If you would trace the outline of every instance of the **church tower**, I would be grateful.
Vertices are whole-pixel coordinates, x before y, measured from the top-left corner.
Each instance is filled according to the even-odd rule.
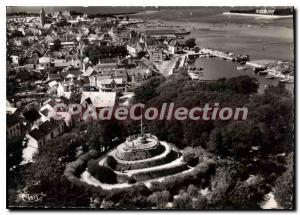
[[[44,26],[45,22],[46,17],[45,19],[45,13],[43,9],[43,7],[40,12],[40,22],[41,26]]]

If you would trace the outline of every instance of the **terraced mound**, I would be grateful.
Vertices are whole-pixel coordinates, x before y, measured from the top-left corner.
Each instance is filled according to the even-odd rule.
[[[189,169],[185,162],[183,162],[182,156],[178,149],[165,142],[158,140],[155,136],[148,134],[141,136],[131,136],[124,142],[110,152],[98,162],[99,166],[104,166],[110,168],[116,174],[118,183],[125,183],[140,182],[157,178],[176,174]]]
[[[127,138],[127,139],[124,143],[119,145],[115,153],[115,157],[121,160],[130,161],[134,161],[146,159],[162,153],[164,149],[159,143],[157,138],[154,136],[149,135],[141,136],[135,136],[135,135]]]

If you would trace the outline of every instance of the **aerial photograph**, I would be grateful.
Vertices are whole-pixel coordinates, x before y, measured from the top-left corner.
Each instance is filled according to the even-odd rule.
[[[6,6],[6,208],[12,210],[49,210],[53,209],[124,210],[295,210],[295,138],[295,89],[294,78],[295,26],[294,7],[286,6],[208,6]]]

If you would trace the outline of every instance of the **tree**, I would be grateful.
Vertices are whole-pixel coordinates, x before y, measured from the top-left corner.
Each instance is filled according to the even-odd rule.
[[[103,183],[113,184],[117,183],[117,178],[116,174],[111,168],[104,166],[99,166],[98,162],[97,162],[94,160],[90,160],[88,163],[88,172],[94,177],[98,180]]]
[[[193,202],[191,196],[187,193],[184,192],[184,193],[179,194],[175,199],[174,197],[174,201],[173,204],[174,208],[179,209],[192,209],[193,207]]]
[[[9,139],[9,137],[6,142],[7,150],[7,162],[8,168],[9,170],[13,168],[18,166],[22,160],[22,153],[24,146],[23,148],[22,142],[22,138],[20,137],[16,137],[18,138],[13,138]]]
[[[208,199],[206,197],[199,193],[199,195],[198,195],[196,200],[194,204],[194,208],[197,209],[198,209],[202,210],[207,208],[208,206]]]
[[[196,43],[195,40],[196,42],[195,38],[190,38],[191,39],[187,39],[185,42],[185,46],[189,47],[190,49],[196,46]]]
[[[256,95],[252,96],[250,101],[248,105],[249,113],[248,120],[251,119],[255,124],[259,125],[260,129],[262,132],[263,140],[261,152],[265,155],[272,153],[276,154],[281,153],[289,153],[293,150],[294,144],[294,98],[285,90],[283,90],[280,86],[268,88],[263,95]]]
[[[200,49],[199,47],[195,47],[194,50],[196,53],[199,53]]]
[[[89,207],[89,199],[90,193],[85,190],[86,187],[76,186],[66,179],[63,174],[65,169],[65,166],[68,160],[68,156],[70,151],[69,144],[76,139],[74,133],[71,133],[59,136],[39,148],[39,153],[35,159],[35,162],[31,163],[27,170],[23,176],[26,182],[26,186],[31,193],[42,193],[46,195],[40,204],[40,206],[53,208],[72,207]]]
[[[293,168],[294,164],[293,153],[290,153],[287,158],[287,170],[280,176],[276,179],[275,184],[275,189],[274,195],[276,200],[278,201],[279,205],[285,209],[293,209],[294,207],[294,198],[295,200],[294,193],[294,175]]]
[[[83,57],[88,57],[93,64],[97,64],[99,60],[99,59],[106,58],[112,58],[116,57],[125,56],[128,54],[127,50],[125,46],[98,46],[90,45],[86,47],[85,47],[83,51]]]
[[[20,173],[22,170],[21,166],[19,166],[23,158],[22,159],[23,152],[22,137],[18,137],[16,138],[10,138],[12,139],[7,138],[6,143],[6,148],[7,152],[6,156],[7,168],[7,178],[10,180],[7,180],[7,186],[8,188],[17,189],[17,187],[20,182],[20,178],[22,177]]]
[[[112,169],[116,169],[117,164],[118,164],[116,160],[113,156],[109,155],[108,157],[107,155],[106,162],[107,166],[111,168]]]
[[[134,92],[135,94],[135,103],[144,103],[154,97],[158,95],[157,92],[157,87],[163,83],[165,79],[163,76],[155,76],[144,82],[142,86],[137,88]]]
[[[187,191],[188,193],[191,197],[196,198],[198,196],[199,192],[199,191],[195,186],[191,184],[190,186],[189,184]]]
[[[141,51],[137,53],[137,58],[140,59],[144,57],[147,53],[146,51]]]
[[[58,39],[57,39],[53,41],[53,44],[51,48],[51,51],[59,51],[62,46],[61,43],[62,42]]]
[[[103,201],[101,204],[101,208],[108,209],[115,209],[116,207],[117,206],[113,203],[115,202],[109,201]]]
[[[251,123],[242,121],[244,122],[233,123],[228,125],[222,128],[215,128],[215,130],[211,132],[210,139],[207,146],[208,149],[220,155],[227,156],[234,156],[239,159],[244,157],[249,154],[249,151],[252,146],[257,146],[261,145],[262,139],[262,135],[259,128],[255,125]]]
[[[194,148],[190,147],[189,147],[185,148],[185,149],[183,153],[183,159],[188,165],[192,166],[196,166],[199,162],[199,158],[195,153],[195,152]]]
[[[246,94],[250,94],[257,93],[257,90],[259,86],[258,80],[256,78],[245,75],[244,76],[240,76],[231,78],[226,81],[228,85],[228,86],[232,86],[232,89],[236,91],[238,93]]]
[[[170,196],[170,195],[169,191],[163,190],[165,191],[161,191],[155,192],[151,195],[149,196],[147,201],[153,206],[156,206],[158,208],[165,208],[165,207],[169,200]]]
[[[102,147],[105,147],[104,137],[103,133],[103,129],[102,128],[98,122],[93,122],[95,123],[90,123],[88,126],[86,135],[87,137],[87,143],[90,149],[94,149],[98,151],[101,151]]]

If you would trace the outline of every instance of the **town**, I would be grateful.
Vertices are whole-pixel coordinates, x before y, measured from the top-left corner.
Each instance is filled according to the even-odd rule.
[[[212,209],[218,208],[219,202],[210,202],[215,194],[211,178],[219,176],[217,170],[222,156],[242,157],[248,153],[251,160],[249,174],[239,175],[240,179],[247,188],[260,186],[254,206],[247,201],[240,209],[257,209],[274,197],[273,180],[280,177],[291,157],[292,143],[269,150],[271,140],[285,142],[293,130],[288,120],[291,106],[288,99],[278,100],[280,110],[274,110],[274,120],[286,118],[286,122],[275,124],[270,118],[262,118],[260,114],[270,111],[264,104],[263,96],[274,99],[280,93],[290,99],[290,94],[285,91],[285,84],[294,84],[294,63],[277,60],[250,60],[250,55],[216,50],[197,43],[195,38],[191,37],[188,29],[159,22],[130,16],[132,14],[88,14],[70,10],[50,12],[41,8],[39,14],[21,13],[7,14],[6,27],[7,66],[6,77],[7,90],[6,111],[6,134],[10,163],[8,172],[18,185],[11,201],[11,207],[31,207],[32,202],[20,202],[21,197],[31,192],[43,192],[37,202],[46,202],[40,207],[64,207],[117,208]],[[218,104],[221,97],[220,106],[236,108],[249,107],[250,122],[243,116],[244,124],[229,122],[230,117],[225,120],[226,125],[219,122],[193,122],[191,127],[185,117],[183,132],[176,122],[152,122],[142,119],[132,121],[118,122],[114,120],[99,123],[90,117],[85,117],[83,113],[91,107],[98,113],[116,107],[130,108],[133,104],[143,103],[148,107],[160,107],[161,104],[177,102],[177,109],[185,105],[190,108],[205,104]],[[206,79],[207,69],[194,63],[198,59],[211,59],[232,62],[240,72],[240,76],[227,79]],[[68,205],[56,205],[48,199],[51,194],[53,199],[65,198],[52,193],[49,188],[55,180],[57,191],[63,186],[69,194],[87,193]],[[272,174],[262,173],[264,180],[254,174],[256,159],[261,158],[264,152],[276,165]],[[242,70],[253,70],[253,74],[278,81],[278,86],[264,86],[265,95],[256,95],[259,84],[257,80],[244,74]],[[29,182],[19,179],[15,172],[26,172],[45,165],[44,174],[33,173],[37,176]],[[130,196],[129,192],[136,192],[139,199],[127,205],[121,200],[123,191]],[[230,200],[230,208],[235,207],[238,199]],[[226,157],[228,166],[237,164]],[[277,128],[269,131],[267,125],[273,125]],[[264,126],[256,122],[260,120],[266,120]],[[234,140],[244,135],[248,135],[246,139]],[[50,168],[55,168],[59,173],[53,177],[54,171]],[[263,133],[270,140],[262,140]],[[226,133],[221,131],[222,126],[226,127]],[[243,158],[237,162],[247,163]],[[267,165],[257,167],[265,170]],[[281,136],[275,131],[282,131]],[[187,195],[192,195],[190,201]]]

